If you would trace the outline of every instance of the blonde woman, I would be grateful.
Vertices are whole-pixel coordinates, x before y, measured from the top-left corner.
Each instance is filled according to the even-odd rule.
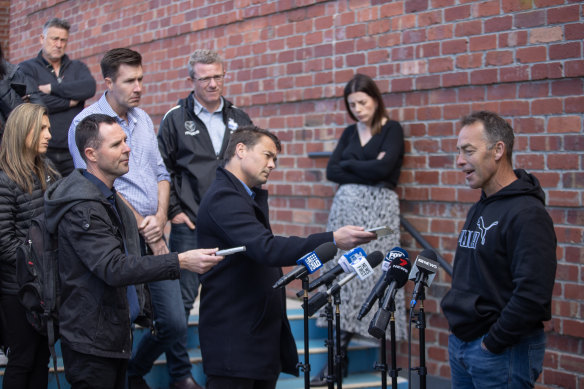
[[[58,174],[46,161],[44,156],[51,138],[49,121],[46,109],[40,105],[25,103],[15,108],[7,119],[0,151],[0,313],[3,319],[3,330],[4,344],[7,348],[8,361],[3,380],[3,389],[47,388],[49,352],[46,338],[37,333],[27,320],[25,311],[18,301],[15,264],[16,248],[24,242],[31,219],[44,212],[43,203],[43,195],[48,186],[58,178]]]

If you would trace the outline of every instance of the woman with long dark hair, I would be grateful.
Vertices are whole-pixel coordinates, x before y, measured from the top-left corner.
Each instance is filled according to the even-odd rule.
[[[0,312],[3,318],[3,330],[4,344],[7,348],[8,361],[3,380],[3,389],[47,388],[49,352],[47,338],[38,333],[29,323],[26,317],[26,312],[17,297],[18,288],[16,278],[16,248],[24,243],[31,219],[44,212],[43,195],[48,186],[58,178],[58,173],[53,169],[44,156],[51,138],[49,121],[46,108],[37,104],[24,103],[14,109],[6,122],[3,140],[0,146]]]
[[[344,90],[344,101],[349,116],[356,122],[346,127],[329,161],[327,168],[327,179],[339,184],[328,219],[327,231],[333,231],[344,225],[361,225],[369,228],[387,226],[393,229],[393,233],[361,246],[368,253],[378,250],[385,254],[393,247],[399,245],[399,200],[395,190],[400,174],[404,152],[404,140],[403,129],[399,123],[389,118],[378,86],[370,77],[362,74],[356,74],[348,83]],[[369,338],[368,329],[375,308],[359,322],[356,318],[363,303],[382,273],[381,266],[378,266],[374,275],[363,281],[355,281],[344,286],[341,290],[341,346],[345,351],[351,338],[355,333]],[[397,339],[405,339],[405,307],[403,301],[403,290],[399,290],[396,300]],[[321,378],[327,366],[312,380],[311,385],[325,385],[326,381]],[[333,267],[337,261],[331,261],[325,265],[325,271]],[[318,324],[324,326],[325,322],[323,318],[318,318]],[[344,371],[348,362],[345,358]]]

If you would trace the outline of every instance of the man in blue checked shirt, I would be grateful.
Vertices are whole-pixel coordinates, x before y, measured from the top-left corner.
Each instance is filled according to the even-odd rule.
[[[170,178],[159,151],[152,121],[148,114],[138,107],[143,91],[143,79],[142,58],[138,52],[125,48],[118,48],[107,51],[100,63],[107,89],[99,101],[84,109],[73,121],[69,129],[68,139],[69,147],[76,168],[85,168],[85,164],[78,151],[75,142],[75,130],[78,123],[88,115],[96,113],[106,114],[114,117],[127,135],[127,142],[131,149],[128,173],[116,179],[115,185],[122,198],[133,212],[136,218],[141,238],[142,254],[151,254],[160,255],[170,252],[163,238],[163,230],[166,223],[169,198]],[[173,388],[201,388],[191,376],[191,365],[187,350],[187,325],[182,307],[179,280],[164,280],[147,284],[150,290],[156,331],[143,337],[128,365],[128,376],[129,388],[149,388],[142,377],[149,372],[158,356],[165,352],[170,376]]]

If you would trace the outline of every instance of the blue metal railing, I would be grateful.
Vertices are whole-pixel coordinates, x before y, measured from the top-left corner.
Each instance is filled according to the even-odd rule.
[[[447,274],[451,276],[453,271],[452,267],[431,245],[415,228],[413,225],[402,216],[400,216],[400,220],[401,224],[408,233],[425,249],[429,249],[435,252],[437,256],[438,261]]]

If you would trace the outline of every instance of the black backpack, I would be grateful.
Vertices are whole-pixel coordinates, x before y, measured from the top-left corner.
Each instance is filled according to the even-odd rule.
[[[45,216],[43,214],[33,218],[27,233],[26,242],[17,248],[16,257],[16,276],[19,289],[18,296],[20,303],[24,306],[29,323],[41,334],[48,337],[48,342],[53,362],[54,371],[58,386],[60,388],[57,371],[57,360],[55,350],[55,342],[59,338],[58,315],[60,293],[58,261],[58,252],[57,237],[47,231]]]

